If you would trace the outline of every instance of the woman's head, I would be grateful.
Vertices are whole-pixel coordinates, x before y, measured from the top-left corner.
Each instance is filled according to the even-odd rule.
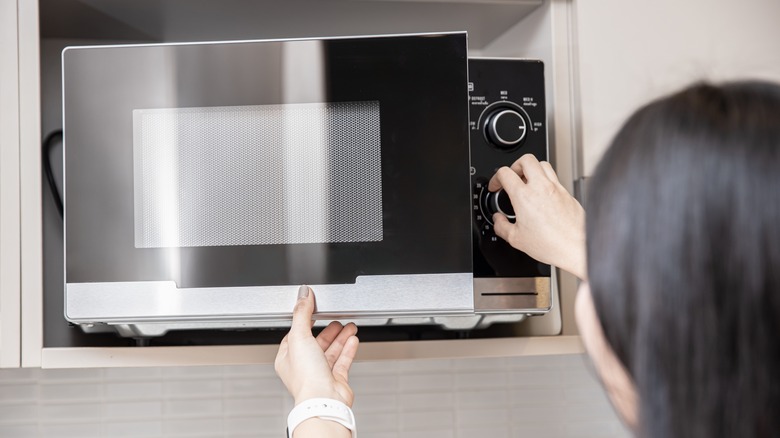
[[[768,436],[780,433],[780,334],[780,87],[769,83],[741,82],[717,86],[699,84],[643,107],[629,119],[614,140],[591,179],[586,207],[589,281],[593,302],[607,343],[632,380],[639,400],[638,431],[642,436]]]

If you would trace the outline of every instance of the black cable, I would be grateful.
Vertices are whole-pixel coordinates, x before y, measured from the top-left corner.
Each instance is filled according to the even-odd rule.
[[[44,140],[42,146],[42,158],[44,171],[60,217],[63,217],[63,204],[62,197],[56,184],[54,178],[52,171],[50,157],[51,150],[54,145],[62,142],[63,132],[60,128],[48,134]]]

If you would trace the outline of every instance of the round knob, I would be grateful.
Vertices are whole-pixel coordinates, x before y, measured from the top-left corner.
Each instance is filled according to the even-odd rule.
[[[486,206],[490,216],[496,213],[503,213],[508,219],[513,220],[515,219],[515,213],[508,194],[502,189],[501,189],[496,192],[488,192],[486,200]]]
[[[497,110],[486,118],[486,123],[485,127],[487,140],[499,149],[511,149],[519,145],[525,138],[527,130],[527,126],[525,118],[519,113],[513,109],[502,108]]]

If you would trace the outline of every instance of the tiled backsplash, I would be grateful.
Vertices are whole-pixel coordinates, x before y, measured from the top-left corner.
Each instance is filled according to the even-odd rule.
[[[445,360],[391,361],[354,364],[350,382],[357,395],[354,408],[361,436],[365,438],[564,437],[628,437],[581,355],[560,356]],[[286,416],[292,406],[292,401],[270,365],[245,366],[53,370],[23,369],[0,370],[0,437],[280,437],[284,436]]]

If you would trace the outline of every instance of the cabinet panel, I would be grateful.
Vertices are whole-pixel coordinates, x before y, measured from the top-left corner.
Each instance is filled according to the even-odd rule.
[[[550,149],[562,181],[572,181],[569,156],[571,135],[570,0],[511,0],[499,2],[484,0],[405,1],[330,0],[326,2],[295,0],[295,5],[307,4],[313,10],[340,8],[349,12],[330,20],[306,20],[292,19],[288,3],[233,0],[223,3],[143,0],[132,5],[112,0],[23,0],[19,33],[25,42],[19,54],[25,79],[20,85],[25,115],[21,121],[23,132],[22,191],[35,194],[21,206],[23,219],[31,222],[22,229],[23,335],[22,366],[118,366],[142,363],[147,365],[169,363],[166,354],[173,353],[178,364],[269,360],[250,355],[255,347],[204,346],[223,341],[204,338],[198,347],[156,347],[137,349],[110,334],[90,333],[83,341],[81,332],[66,325],[62,317],[61,288],[61,227],[46,186],[41,201],[40,137],[60,127],[61,118],[59,50],[66,45],[148,41],[263,38],[447,30],[468,30],[472,55],[542,58],[545,62],[548,87]],[[498,338],[467,341],[469,348],[464,352],[459,341],[403,342],[384,359],[403,357],[407,350],[410,357],[425,357],[434,354],[426,345],[440,345],[440,357],[530,354],[526,347],[517,348],[516,342],[550,344],[553,352],[580,348],[574,337],[565,348],[556,343],[557,337],[516,338],[521,332],[523,336],[555,334],[561,332],[561,310],[568,316],[577,284],[570,277],[564,277],[566,296],[561,304],[556,297],[555,311]],[[259,339],[250,333],[230,333],[231,344],[257,343]],[[49,333],[79,338],[79,343],[49,343]],[[52,154],[55,178],[59,177],[57,147]],[[572,321],[562,323],[564,334],[576,333]],[[366,352],[382,350],[382,344],[365,343]],[[174,338],[169,345],[184,345],[190,340]],[[226,348],[236,354],[231,358],[218,354]],[[252,8],[252,14],[239,14],[244,6]],[[41,246],[41,223],[46,237]],[[51,348],[77,345],[85,348]],[[392,14],[379,13],[392,8]]]
[[[19,0],[18,16],[19,22],[19,133],[21,249],[20,253],[21,269],[21,295],[22,323],[21,366],[26,367],[40,366],[42,341],[42,271],[41,179],[40,75],[38,11],[38,3],[34,0]]]
[[[19,367],[20,355],[20,228],[19,205],[20,201],[19,184],[19,120],[17,6],[16,0],[0,0],[0,367]]]

